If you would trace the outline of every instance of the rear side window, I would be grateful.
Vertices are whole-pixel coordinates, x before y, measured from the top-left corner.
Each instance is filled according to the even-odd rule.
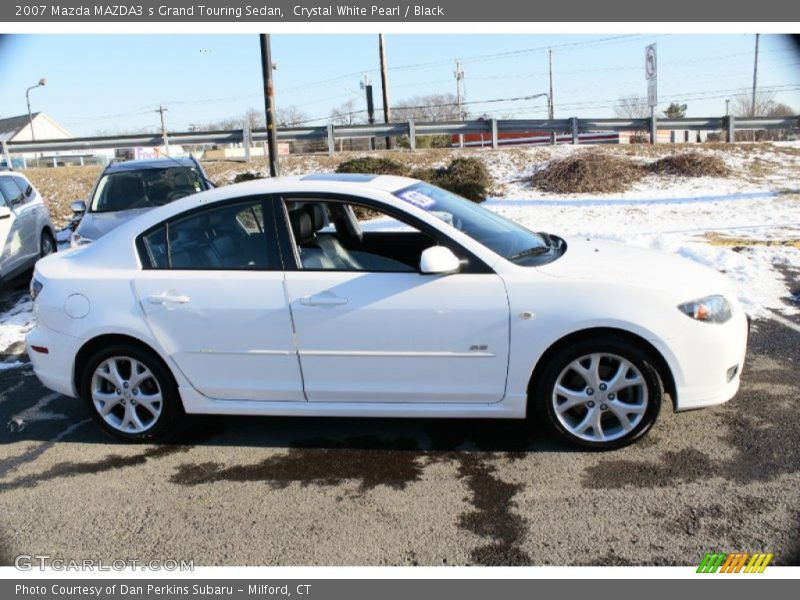
[[[0,190],[6,201],[9,206],[16,206],[22,203],[24,199],[23,193],[10,177],[6,176],[7,177],[0,177]]]
[[[33,194],[33,189],[31,184],[26,180],[18,175],[12,175],[11,177],[17,185],[22,192],[24,197],[29,200]]]
[[[139,247],[140,257],[145,268],[181,270],[266,270],[279,268],[271,250],[274,240],[268,239],[262,204],[259,200],[216,207],[197,212],[187,217],[172,220],[147,233],[140,238]]]

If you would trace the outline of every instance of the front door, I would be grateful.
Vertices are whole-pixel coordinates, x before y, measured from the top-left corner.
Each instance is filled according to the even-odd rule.
[[[413,227],[375,211],[344,209],[342,203],[297,199],[286,203],[299,269],[286,272],[286,286],[295,327],[306,397],[310,401],[344,402],[489,403],[501,401],[505,392],[509,339],[509,311],[505,285],[495,273],[459,273],[448,275],[422,275],[417,268],[422,249],[438,243]],[[347,214],[358,217],[359,228],[345,227]]]

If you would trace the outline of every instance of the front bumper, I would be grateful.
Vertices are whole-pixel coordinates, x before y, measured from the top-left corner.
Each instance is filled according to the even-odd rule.
[[[78,397],[73,384],[73,371],[74,359],[83,341],[79,339],[38,325],[27,334],[26,339],[27,350],[35,373],[42,383],[48,388],[59,393],[72,397]],[[47,348],[47,353],[35,350],[31,347]]]
[[[684,411],[722,404],[735,396],[740,385],[749,335],[749,320],[745,312],[739,307],[729,321],[723,324],[715,324],[690,321],[668,341],[669,348],[659,348],[665,356],[672,355],[669,361],[675,381],[675,411]]]

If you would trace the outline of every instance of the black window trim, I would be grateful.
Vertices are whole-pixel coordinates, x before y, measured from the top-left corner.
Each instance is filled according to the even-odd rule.
[[[138,235],[135,240],[135,244],[141,271],[172,271],[195,272],[215,271],[236,272],[273,272],[282,270],[282,264],[278,241],[275,237],[269,235],[269,230],[275,230],[274,203],[269,194],[255,194],[247,196],[241,196],[220,201],[201,205],[172,216],[152,226]],[[266,243],[267,268],[243,268],[239,269],[221,268],[173,268],[169,240],[169,227],[170,223],[184,220],[198,213],[227,207],[239,204],[253,204],[260,201],[264,223],[264,235]],[[167,249],[167,268],[160,268],[154,266],[151,256],[147,248],[144,238],[161,228],[165,230]]]
[[[448,248],[461,259],[462,267],[459,273],[468,274],[495,274],[494,270],[475,254],[434,227],[412,215],[385,203],[361,196],[339,193],[298,191],[274,194],[274,202],[278,204],[275,209],[275,223],[281,258],[285,271],[379,273],[388,274],[395,273],[414,274],[430,276],[420,272],[417,266],[414,271],[368,271],[356,269],[316,269],[302,268],[299,263],[288,214],[287,203],[295,201],[312,200],[339,202],[345,204],[354,204],[375,209],[414,227],[423,233],[430,236],[437,244]]]

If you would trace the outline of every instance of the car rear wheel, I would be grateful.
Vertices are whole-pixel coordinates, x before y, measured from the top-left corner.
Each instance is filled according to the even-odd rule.
[[[42,232],[40,242],[40,258],[43,258],[51,254],[55,253],[57,248],[55,240],[52,235],[46,230]]]
[[[122,344],[105,348],[94,355],[87,361],[82,380],[82,396],[87,403],[94,419],[104,431],[115,437],[128,441],[153,441],[166,438],[172,433],[176,420],[183,414],[174,380],[161,360],[150,352],[133,345]]]
[[[588,339],[569,346],[557,352],[546,367],[537,392],[539,406],[553,429],[564,439],[579,446],[600,450],[620,448],[640,438],[652,427],[659,413],[663,390],[661,379],[646,352],[624,339]]]

